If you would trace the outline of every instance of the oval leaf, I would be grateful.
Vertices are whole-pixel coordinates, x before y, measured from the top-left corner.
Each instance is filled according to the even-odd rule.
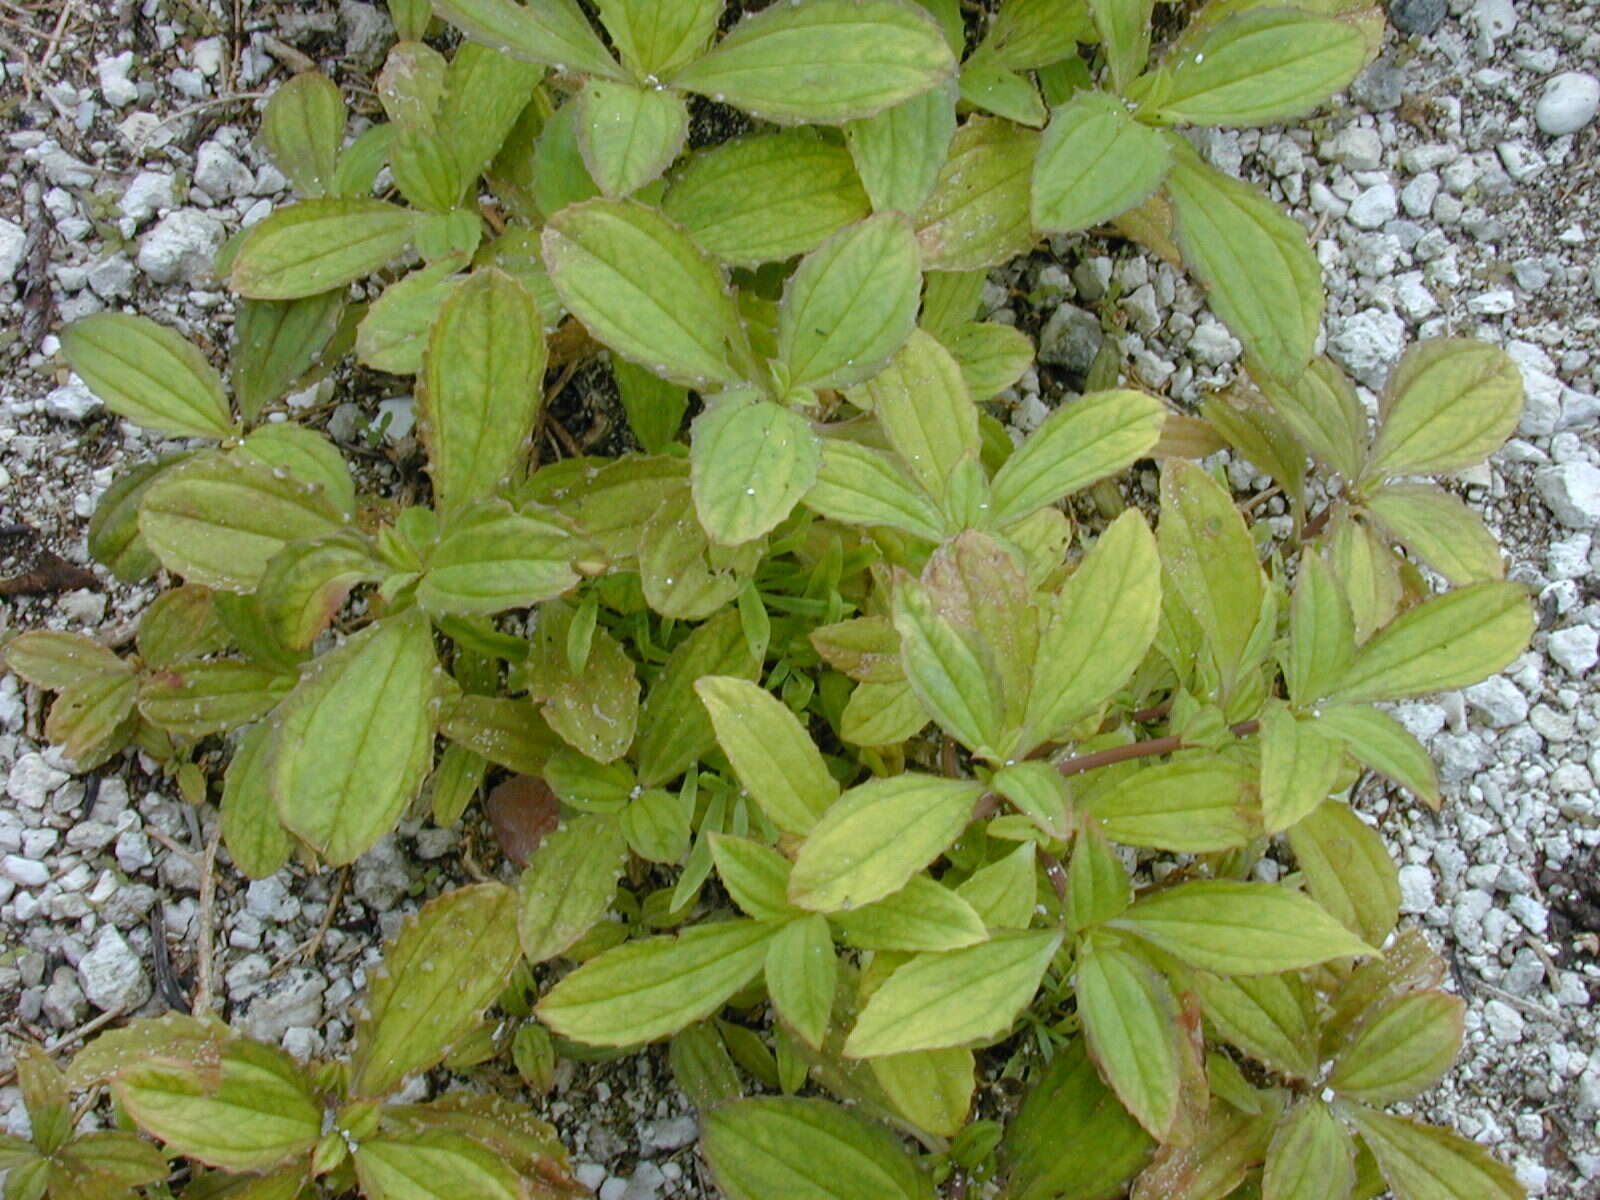
[[[70,367],[113,412],[150,429],[173,436],[223,439],[236,432],[220,376],[197,347],[173,330],[140,316],[118,313],[100,313],[72,323],[62,334],[62,349]]]
[[[1171,151],[1160,134],[1134,121],[1120,101],[1096,90],[1078,91],[1067,104],[1055,110],[1044,133],[1032,171],[1032,222],[1037,231],[1051,233],[1077,231],[1104,222],[1144,202],[1163,181],[1171,164]]]
[[[293,299],[328,291],[375,272],[396,259],[411,243],[417,219],[413,211],[375,199],[315,199],[279,209],[251,229],[240,245],[231,274],[232,288],[242,295],[259,299]]]

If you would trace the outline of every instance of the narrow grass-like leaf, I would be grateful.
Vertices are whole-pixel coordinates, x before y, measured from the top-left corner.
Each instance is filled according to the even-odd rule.
[[[488,883],[457,888],[441,895],[405,921],[385,947],[382,970],[369,975],[365,1017],[358,1023],[352,1064],[352,1094],[362,1097],[379,1098],[396,1089],[407,1076],[427,1069],[443,1058],[453,1044],[468,1032],[503,987],[520,955],[517,939],[515,894],[502,884]]]
[[[631,1046],[670,1035],[716,1011],[731,996],[760,972],[777,927],[769,923],[739,920],[695,926],[676,936],[632,941],[588,961],[549,991],[538,1006],[539,1019],[556,1033],[590,1045]]]
[[[415,610],[371,625],[338,649],[319,657],[274,716],[276,731],[272,748],[271,787],[282,822],[334,864],[350,863],[388,831],[417,793],[431,761],[433,726],[428,702],[435,663],[431,632],[427,619]]]
[[[326,198],[306,201],[277,210],[249,231],[239,248],[231,274],[232,288],[243,296],[259,299],[293,299],[328,291],[375,272],[399,256],[412,242],[418,219],[413,211],[378,200]]]
[[[1098,91],[1084,90],[1054,112],[1041,141],[1033,169],[1031,196],[1033,227],[1042,232],[1066,232],[1084,229],[1108,220],[1144,202],[1159,187],[1171,164],[1171,150],[1160,134],[1136,122],[1119,100]]]
[[[118,313],[99,313],[73,323],[62,334],[62,348],[70,367],[113,412],[155,431],[179,437],[228,438],[236,432],[220,376],[197,347],[175,331],[141,316]]]
[[[760,118],[783,124],[836,124],[870,115],[933,88],[953,75],[956,61],[936,24],[918,7],[895,0],[796,0],[747,15],[714,49],[675,74],[669,83],[736,106]]]
[[[1310,899],[1277,885],[1216,880],[1185,883],[1142,898],[1112,925],[1150,941],[1153,945],[1193,965],[1222,974],[1275,974],[1346,956],[1376,953]]]

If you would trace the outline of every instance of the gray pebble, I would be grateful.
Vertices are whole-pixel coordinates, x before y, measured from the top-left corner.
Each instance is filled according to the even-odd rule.
[[[1448,11],[1446,0],[1391,0],[1389,7],[1389,17],[1396,29],[1405,35],[1428,36],[1434,33],[1442,23]]]

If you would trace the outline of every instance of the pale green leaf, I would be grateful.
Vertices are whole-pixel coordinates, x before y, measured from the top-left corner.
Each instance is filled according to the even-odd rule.
[[[1025,841],[1003,857],[980,868],[956,888],[956,893],[972,907],[986,927],[991,929],[1010,928],[1027,928],[1034,914],[1037,891],[1035,843]]]
[[[242,295],[259,299],[292,299],[324,292],[374,273],[401,255],[412,242],[417,222],[416,212],[375,199],[326,198],[306,201],[277,210],[249,230],[239,248],[231,273],[232,288]]]
[[[266,406],[282,398],[294,385],[320,364],[345,315],[345,295],[340,288],[292,301],[239,300],[235,307],[234,337],[228,374],[242,418],[247,424],[257,420]]]
[[[1452,583],[1458,585],[1503,578],[1505,566],[1498,543],[1479,518],[1462,501],[1432,483],[1389,483],[1369,496],[1364,507],[1397,541]]]
[[[991,675],[981,648],[954,627],[936,597],[919,582],[906,576],[896,583],[893,598],[895,626],[901,637],[901,662],[909,683],[930,716],[976,754],[988,758],[1003,758],[1010,747],[1001,683]]]
[[[840,735],[847,741],[860,746],[883,746],[896,745],[916,735],[928,722],[927,713],[907,682],[902,681],[892,683],[862,683],[855,688],[840,717]]]
[[[953,843],[971,819],[974,806],[984,790],[980,783],[910,773],[899,776],[873,780],[846,791],[813,827],[797,854],[788,889],[792,903],[814,911],[833,912],[876,901],[894,892]]]
[[[904,215],[883,213],[836,233],[803,260],[787,284],[779,311],[778,354],[791,388],[839,389],[875,375],[904,342],[915,326],[921,286],[918,243]]]
[[[794,713],[759,685],[742,678],[706,675],[695,681],[694,690],[709,715],[719,743],[751,797],[780,830],[798,834],[807,834],[839,796],[838,785],[829,773],[821,755]]]
[[[986,943],[945,953],[920,955],[898,969],[868,1000],[842,1050],[847,1057],[859,1058],[960,1045],[1001,1035],[1033,996],[1062,939],[1061,931],[1001,932]]]
[[[140,713],[147,721],[182,739],[196,740],[246,725],[267,714],[288,691],[294,679],[281,675],[274,669],[234,660],[191,661],[144,675],[140,683],[138,701]]]
[[[1327,798],[1341,772],[1345,753],[1343,743],[1323,732],[1317,721],[1299,719],[1281,702],[1269,701],[1261,716],[1261,800],[1263,831],[1271,835],[1293,826]]]
[[[516,897],[512,890],[495,882],[455,888],[429,902],[402,923],[397,933],[384,946],[382,971],[370,972],[363,1019],[357,1025],[351,1071],[353,1095],[377,1099],[398,1088],[407,1076],[428,1069],[444,1057],[454,1043],[468,1033],[505,984],[520,956],[516,924]]]
[[[624,62],[643,77],[665,76],[698,56],[715,32],[724,6],[723,0],[598,0],[597,5],[602,22],[618,48]]]
[[[465,259],[447,258],[426,265],[390,285],[369,307],[357,330],[355,350],[358,361],[375,369],[401,375],[414,375],[422,370],[431,328],[447,300],[463,280],[460,272]]]
[[[469,38],[529,62],[610,78],[624,78],[621,71],[573,0],[534,0],[525,4],[510,0],[434,0],[435,11],[463,31]]]
[[[132,675],[132,668],[113,652],[94,640],[82,634],[34,630],[19,635],[4,645],[5,666],[23,679],[45,690],[58,691],[84,680],[104,676],[120,677]]]
[[[361,582],[378,582],[391,570],[376,556],[370,542],[351,528],[323,537],[290,543],[271,558],[256,591],[257,607],[266,631],[288,650],[308,650],[338,614],[351,590]]]
[[[898,211],[913,216],[930,197],[956,129],[956,90],[943,85],[892,106],[868,118],[850,122],[845,128],[846,143],[874,212]]]
[[[657,613],[674,619],[700,620],[710,616],[738,596],[746,578],[758,561],[764,545],[760,538],[733,548],[714,547],[696,515],[689,487],[668,495],[644,525],[640,539],[638,565],[645,602]]]
[[[158,432],[180,437],[228,438],[236,432],[220,376],[199,348],[173,330],[141,316],[118,313],[99,313],[72,323],[62,334],[62,349],[70,367],[105,405],[118,415]]]
[[[122,748],[133,729],[130,719],[138,688],[133,674],[125,671],[87,677],[69,684],[55,699],[44,729],[45,735],[80,772],[92,770]]]
[[[356,1174],[363,1195],[371,1200],[449,1200],[453,1197],[472,1196],[476,1200],[519,1200],[527,1193],[514,1168],[493,1148],[460,1133],[444,1130],[405,1132],[394,1130],[361,1141],[352,1148]]]
[[[1089,0],[1088,5],[1095,29],[1104,47],[1113,85],[1119,91],[1125,90],[1144,67],[1148,55],[1153,0]]]
[[[957,949],[982,942],[988,936],[983,918],[963,897],[925,875],[914,875],[904,887],[877,901],[832,913],[831,918],[843,941],[862,950],[907,951],[937,951]],[[1025,927],[1029,910],[1021,924]]]
[[[1343,741],[1347,750],[1366,766],[1382,774],[1398,785],[1407,789],[1432,807],[1437,808],[1441,800],[1435,764],[1423,744],[1392,716],[1368,705],[1340,705],[1322,706],[1316,714],[1320,726]]]
[[[934,189],[915,217],[925,268],[946,271],[965,271],[998,265],[1028,251],[1036,238],[1030,222],[1030,179],[1040,134],[999,119],[976,117],[968,119],[954,135]]]
[[[1275,1131],[1267,1152],[1262,1184],[1262,1196],[1267,1200],[1348,1200],[1356,1184],[1355,1147],[1350,1135],[1322,1102],[1313,1097],[1299,1101]]]
[[[750,651],[736,611],[727,610],[700,626],[676,648],[652,686],[642,708],[636,760],[640,784],[653,787],[676,776],[717,745],[717,735],[705,707],[696,700],[695,682],[703,676],[729,675],[754,680],[760,672],[760,662]]]
[[[675,74],[670,83],[730,104],[763,119],[785,124],[815,123],[834,124],[865,117],[933,88],[954,74],[955,60],[937,25],[916,7],[893,0],[798,0],[748,15],[711,51]]]
[[[632,852],[644,861],[667,864],[678,864],[688,853],[691,834],[691,813],[685,809],[683,799],[673,793],[658,788],[645,790],[624,809],[621,815],[623,833]]]
[[[687,389],[660,379],[625,359],[618,357],[612,360],[613,374],[630,429],[647,454],[659,453],[677,438],[688,404]]]
[[[564,741],[595,762],[608,763],[621,758],[631,746],[637,729],[640,687],[634,662],[622,645],[607,629],[590,629],[585,656],[575,668],[569,651],[578,623],[572,606],[554,602],[541,605],[532,634],[527,676],[529,698],[540,705],[543,718]]]
[[[1007,461],[994,478],[994,522],[1006,526],[1106,476],[1120,472],[1156,445],[1165,416],[1165,407],[1154,395],[1128,390],[1094,392],[1056,409]]]
[[[1154,640],[1160,614],[1161,575],[1155,540],[1140,514],[1131,508],[1111,524],[1049,604],[1028,704],[1025,741],[1038,744],[1055,736],[1109,700],[1132,676]]]
[[[1461,998],[1438,991],[1420,991],[1400,998],[1370,1015],[1352,1034],[1347,1044],[1340,1050],[1325,1083],[1341,1095],[1376,1105],[1408,1100],[1434,1086],[1450,1068],[1461,1048],[1465,1007]]]
[[[1020,71],[1044,68],[1078,53],[1078,43],[1096,41],[1096,30],[1091,19],[1090,6],[1082,0],[1008,0],[993,17],[975,58],[981,56],[1009,70]],[[959,7],[952,3],[951,8],[956,9],[959,22]]]
[[[1083,823],[1075,841],[1068,867],[1064,913],[1069,927],[1075,931],[1084,931],[1121,915],[1131,905],[1133,892],[1127,869],[1096,821],[1088,820]]]
[[[1252,539],[1230,495],[1201,468],[1183,459],[1168,459],[1161,476],[1161,515],[1158,536],[1167,583],[1194,617],[1210,643],[1218,663],[1225,673],[1232,673],[1242,659],[1257,622],[1265,586]]]
[[[546,836],[523,872],[519,886],[518,934],[524,956],[534,964],[559,956],[585,935],[604,915],[614,896],[628,853],[617,816],[586,813]]]
[[[702,1146],[719,1188],[732,1200],[777,1200],[781,1197],[804,1197],[808,1200],[933,1200],[933,1186],[893,1135],[881,1126],[829,1101],[786,1097],[765,1097],[735,1101],[716,1107],[705,1117]]]
[[[1262,368],[1279,381],[1292,381],[1306,369],[1320,327],[1324,303],[1320,268],[1301,226],[1255,189],[1208,166],[1180,140],[1168,140],[1177,152],[1165,185],[1184,262],[1206,288],[1211,305]]]
[[[346,119],[345,107],[338,88],[328,77],[316,71],[306,71],[286,81],[273,94],[262,112],[260,137],[271,160],[303,196],[321,196],[333,190]]]
[[[711,853],[719,876],[734,901],[746,914],[759,920],[784,920],[800,915],[787,898],[787,884],[792,867],[789,860],[775,850],[749,839],[711,832],[709,836]]]
[[[810,130],[800,129],[747,135],[690,154],[675,174],[662,206],[666,214],[681,225],[700,247],[726,262],[747,267],[784,259],[812,250],[837,230],[866,216],[870,206],[847,150]]]
[[[299,481],[320,486],[337,511],[348,521],[353,521],[356,511],[355,486],[342,454],[323,433],[309,427],[289,422],[261,426],[245,437],[234,453],[235,457],[257,462],[272,468],[280,468]]]
[[[1342,957],[1376,953],[1309,898],[1277,885],[1216,880],[1185,883],[1142,898],[1111,925],[1128,931],[1192,965],[1221,974],[1274,974]]]
[[[1534,627],[1533,611],[1524,588],[1511,582],[1476,583],[1426,599],[1385,626],[1360,648],[1351,664],[1335,681],[1327,698],[1345,702],[1399,698],[1441,691],[1473,684],[1503,669],[1525,649]]]
[[[525,607],[560,596],[578,583],[572,560],[582,545],[563,528],[537,516],[518,513],[502,500],[482,501],[463,512],[429,556],[428,569],[417,588],[418,602],[431,613],[459,615],[488,614],[515,607]]]
[[[865,396],[893,448],[928,493],[938,495],[963,456],[976,455],[980,448],[977,409],[968,393],[959,365],[932,335],[916,329],[888,365],[864,385]]]
[[[959,80],[959,90],[962,101],[975,108],[1025,126],[1042,129],[1048,118],[1048,111],[1032,78],[1026,75],[1006,70],[975,54],[963,67]]]
[[[803,499],[806,505],[826,517],[849,524],[891,526],[933,543],[940,539],[945,522],[942,513],[927,492],[913,481],[908,481],[902,468],[884,452],[837,438],[824,438],[817,482]]]
[[[1007,800],[1050,838],[1066,839],[1071,833],[1071,796],[1065,780],[1051,763],[1037,758],[1005,765],[991,777],[990,786]]]
[[[770,941],[765,960],[765,977],[769,995],[779,1016],[811,1047],[820,1048],[828,1029],[839,967],[827,918],[818,913],[791,919]]]
[[[729,360],[729,343],[743,338],[739,316],[720,269],[673,223],[655,210],[628,200],[596,200],[568,207],[552,217],[543,237],[543,255],[553,283],[569,310],[609,347],[661,376],[692,386],[737,382],[741,372]]]
[[[1367,63],[1366,40],[1354,25],[1293,8],[1253,7],[1211,25],[1198,36],[1184,39],[1161,66],[1128,92],[1139,104],[1140,119],[1159,123],[1240,126],[1270,124],[1305,115],[1348,86]]]
[[[537,710],[526,701],[467,693],[440,708],[438,715],[438,732],[450,740],[481,755],[496,764],[520,774],[538,774],[561,743],[540,717]]]
[[[958,362],[973,401],[981,403],[993,399],[1017,382],[1034,362],[1034,347],[1028,336],[1014,327],[995,322],[969,321],[937,335]]]
[[[1376,946],[1383,943],[1398,919],[1400,892],[1396,867],[1379,835],[1359,818],[1347,803],[1329,800],[1320,805],[1288,831],[1288,843],[1305,876],[1308,891],[1318,904],[1352,931]]]
[[[1512,359],[1497,346],[1465,339],[1435,339],[1414,345],[1391,373],[1380,404],[1379,431],[1364,473],[1367,478],[1444,473],[1475,465],[1497,450],[1516,429],[1524,403],[1522,375]]]
[[[1164,180],[1171,163],[1171,150],[1160,134],[1136,122],[1119,100],[1095,90],[1084,90],[1054,112],[1039,147],[1032,178],[1032,223],[1040,232],[1067,232],[1085,229],[1108,220],[1144,202]]]
[[[428,453],[429,471],[441,515],[446,517],[491,492],[524,456],[542,401],[546,350],[539,311],[530,294],[507,273],[492,268],[476,271],[449,295],[433,324],[424,361],[418,408],[418,429]]]
[[[1265,371],[1259,373],[1258,384],[1273,409],[1288,425],[1307,450],[1324,465],[1353,481],[1359,476],[1366,450],[1368,417],[1352,385],[1337,366],[1325,356],[1313,357],[1305,371],[1291,381],[1282,381]]]
[[[632,1046],[667,1036],[711,1014],[761,970],[775,929],[770,923],[736,920],[692,927],[677,936],[632,941],[589,960],[547,992],[537,1009],[540,1020],[557,1034],[591,1045]]]
[[[271,751],[271,789],[284,824],[335,865],[351,862],[389,831],[419,790],[432,759],[433,723],[429,705],[435,660],[428,621],[414,610],[371,625],[339,648],[318,658],[274,715],[275,732]]]
[[[251,879],[265,878],[283,867],[292,852],[291,840],[280,823],[269,786],[268,755],[273,729],[270,723],[262,723],[250,729],[241,740],[228,765],[219,805],[224,843],[235,866]]]
[[[1257,781],[1255,773],[1238,762],[1199,751],[1189,751],[1159,765],[1144,768],[1084,798],[1085,807],[1097,817],[1113,842],[1191,853],[1225,850],[1245,845],[1260,832],[1254,804]]]
[[[711,398],[693,424],[690,456],[692,487],[696,514],[707,535],[715,542],[728,546],[743,544],[768,533],[784,520],[815,482],[821,461],[821,445],[809,422],[798,412],[768,401],[751,402],[749,392],[739,392]]]
[[[1301,553],[1290,612],[1290,641],[1284,668],[1290,696],[1302,704],[1320,700],[1349,667],[1355,655],[1355,627],[1352,613],[1339,582],[1325,560],[1314,550]]]
[[[920,1129],[942,1136],[955,1137],[963,1130],[972,1103],[976,1080],[973,1050],[961,1047],[875,1057],[868,1060],[872,1077],[899,1113]]]
[[[1295,974],[1223,977],[1199,971],[1190,980],[1206,1017],[1218,1036],[1275,1070],[1306,1081],[1315,1077],[1319,1068],[1315,1000],[1308,986]]]
[[[682,96],[673,92],[596,79],[587,82],[579,96],[578,136],[580,149],[591,176],[607,196],[626,196],[660,175],[676,159],[688,134],[689,115]]]
[[[140,464],[121,472],[99,499],[87,530],[87,543],[90,555],[108,567],[117,579],[129,583],[142,581],[157,571],[162,565],[139,531],[139,512],[145,493],[154,482],[172,468],[194,457],[194,452],[183,452]]]
[[[1180,1111],[1182,1032],[1171,987],[1146,961],[1111,941],[1089,938],[1082,945],[1076,963],[1075,996],[1091,1054],[1123,1103],[1157,1141],[1166,1139]]]
[[[1493,1159],[1485,1148],[1448,1131],[1405,1118],[1393,1117],[1361,1105],[1340,1105],[1341,1113],[1353,1124],[1376,1159],[1385,1181],[1402,1200],[1524,1200],[1525,1192],[1511,1170]]]

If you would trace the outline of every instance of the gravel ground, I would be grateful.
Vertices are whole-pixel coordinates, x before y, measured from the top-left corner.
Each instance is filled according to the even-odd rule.
[[[1600,169],[1600,5],[1594,0],[1393,0],[1400,34],[1342,102],[1303,129],[1206,135],[1200,147],[1214,163],[1260,182],[1304,219],[1328,276],[1327,350],[1369,388],[1415,339],[1453,333],[1502,343],[1523,369],[1530,403],[1517,438],[1488,465],[1455,481],[1506,544],[1512,574],[1537,593],[1540,622],[1531,650],[1502,677],[1398,711],[1438,756],[1451,801],[1437,818],[1375,786],[1358,800],[1401,857],[1404,910],[1446,949],[1467,1008],[1467,1053],[1423,1108],[1495,1149],[1536,1196],[1600,1198],[1600,1057],[1591,1005],[1600,991],[1600,755],[1595,748],[1600,504]],[[37,0],[0,4],[5,140],[0,169],[0,356],[0,580],[35,572],[52,586],[41,596],[0,595],[0,627],[74,629],[119,644],[153,589],[120,587],[86,561],[86,520],[114,474],[156,450],[157,441],[108,415],[61,364],[55,332],[63,321],[115,306],[173,322],[223,358],[231,299],[207,278],[206,262],[224,237],[285,199],[285,182],[250,143],[259,95],[311,61],[330,72],[361,110],[376,111],[370,80],[392,35],[380,11],[356,0],[307,4],[193,0]],[[158,1011],[200,982],[196,944],[213,938],[215,996],[243,1029],[306,1056],[339,1050],[378,937],[422,898],[461,878],[475,835],[406,826],[342,877],[289,871],[249,886],[205,862],[213,812],[189,807],[149,763],[115,762],[90,779],[72,778],[39,737],[39,696],[0,676],[0,778],[0,1032],[69,1045],[75,1032],[132,1011]],[[1035,425],[1095,353],[1101,298],[1115,294],[1124,356],[1136,381],[1187,404],[1233,378],[1240,347],[1181,276],[1130,247],[1065,238],[991,281],[989,306],[1039,336],[1043,365],[1012,396],[1015,424]],[[657,1055],[595,1066],[566,1064],[546,1107],[604,1200],[711,1195],[692,1154],[693,1120]],[[362,376],[299,398],[353,446],[380,487],[415,459],[400,381]],[[26,1121],[15,1087],[0,1087],[0,1125],[15,1132]],[[377,453],[367,432],[383,400],[392,418]],[[1229,464],[1241,492],[1266,486],[1246,462]]]

